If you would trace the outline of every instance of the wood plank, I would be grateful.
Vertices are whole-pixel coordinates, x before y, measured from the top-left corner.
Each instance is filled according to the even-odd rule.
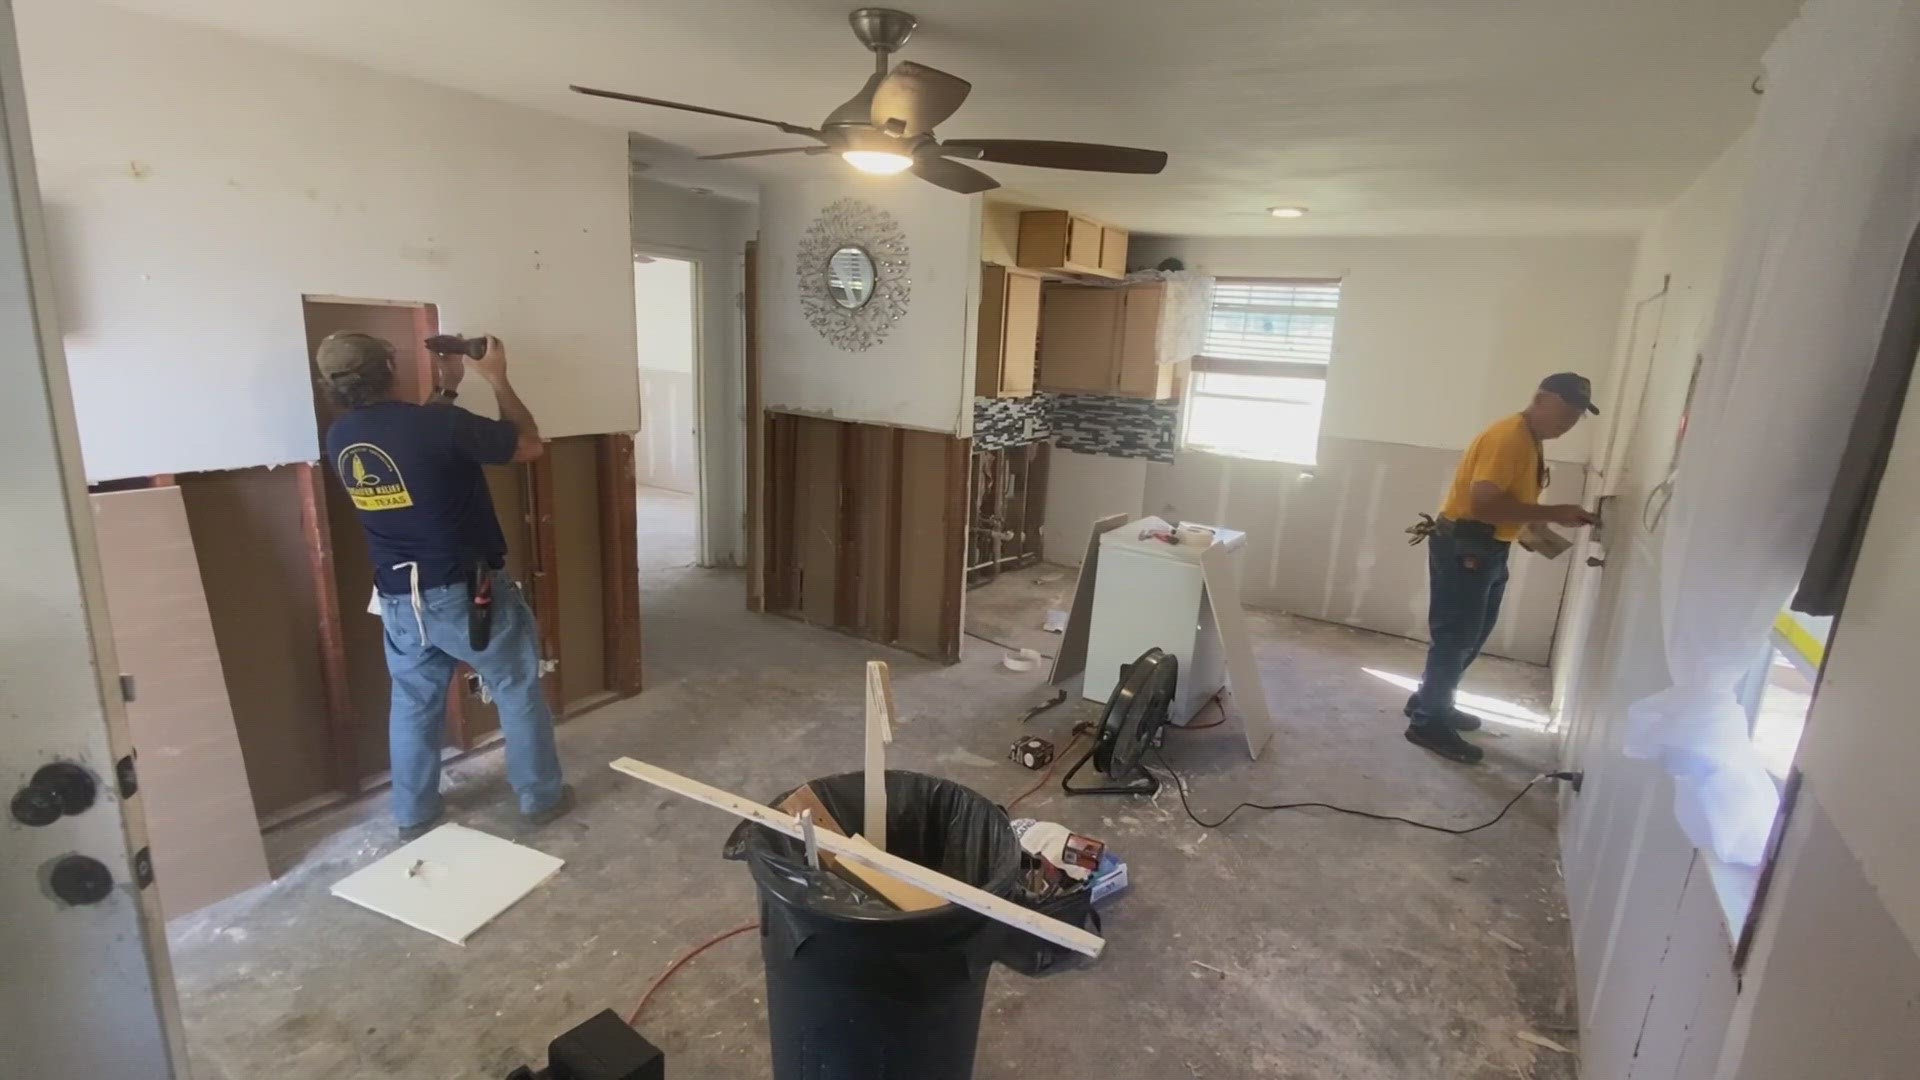
[[[1077,575],[1068,623],[1048,680],[1049,684],[1057,686],[1084,671],[1090,630],[1091,611],[1101,536],[1126,523],[1129,515],[1122,513],[1098,519],[1093,523],[1085,554]]]
[[[1236,573],[1230,552],[1216,543],[1201,554],[1201,564],[1206,595],[1221,635],[1229,685],[1237,711],[1241,716],[1249,757],[1256,760],[1273,736],[1273,723],[1240,600]]]
[[[91,496],[99,556],[113,632],[114,651],[122,672],[132,677],[136,691],[125,707],[130,736],[138,758],[139,792],[152,850],[159,900],[167,918],[178,918],[271,878],[182,494],[176,486]]]
[[[874,869],[1039,938],[1094,958],[1104,949],[1104,940],[1082,929],[1032,911],[939,872],[865,844],[822,830],[816,830],[819,848],[848,861]],[[616,771],[727,812],[796,839],[802,834],[798,819],[772,808],[632,758],[620,758],[609,764]]]
[[[794,535],[799,568],[797,607],[804,620],[820,626],[839,626],[839,583],[841,558],[842,501],[841,478],[842,457],[841,442],[843,425],[833,421],[799,416],[794,467],[795,478]]]
[[[556,568],[562,569],[557,585],[560,648],[565,660],[561,671],[564,700],[570,713],[578,704],[608,692],[604,609],[612,584],[604,579],[597,436],[579,436],[552,440],[543,459],[550,462]]]
[[[642,687],[642,658],[637,526],[637,481],[632,434],[608,434],[597,437],[599,502],[601,533],[602,579],[605,589],[603,612],[605,680],[610,691],[624,697],[639,693]]]
[[[746,423],[745,481],[746,485],[745,516],[747,583],[747,603],[750,611],[763,612],[768,608],[766,578],[767,574],[766,523],[764,496],[766,419],[763,412],[759,347],[757,241],[748,241],[745,247],[743,308],[743,336],[744,396]]]
[[[798,590],[795,578],[798,572],[798,554],[794,540],[794,509],[797,497],[795,468],[798,451],[798,417],[768,412],[765,416],[765,461],[763,509],[765,605],[767,611],[791,613],[798,608]]]
[[[927,910],[945,905],[947,901],[923,890],[857,863],[844,862],[830,852],[820,852],[821,867],[854,880],[898,909],[906,911]],[[827,808],[810,785],[804,785],[783,800],[779,808],[782,812],[796,816],[805,811],[811,811],[814,827],[842,836],[847,835],[845,830]],[[865,843],[864,838],[856,838],[857,842]]]
[[[895,624],[898,544],[898,431],[877,425],[857,425],[853,433],[858,443],[857,466],[851,486],[856,512],[853,537],[861,556],[853,567],[857,577],[856,608],[846,627],[870,639],[884,643],[892,639]]]
[[[563,665],[560,628],[561,584],[555,525],[554,480],[551,455],[544,454],[528,464],[527,481],[529,516],[534,541],[531,565],[531,602],[539,632],[542,660],[554,665],[554,670],[543,674],[545,694],[550,710],[556,719],[563,717],[566,710],[566,671]]]
[[[948,549],[947,444],[954,440],[932,433],[905,430],[901,434],[900,528],[900,560],[898,566],[899,628],[893,644],[935,659],[945,658],[944,631],[946,611],[947,575],[943,563]],[[963,462],[961,477],[963,483],[969,467]],[[958,529],[958,539],[964,544],[964,529]]]
[[[319,658],[327,720],[328,744],[327,772],[335,790],[345,794],[357,794],[366,763],[361,758],[356,700],[350,682],[350,665],[339,597],[326,489],[325,467],[302,462],[292,467],[298,481],[302,526],[306,541],[319,640]]]
[[[888,665],[881,661],[869,661],[866,666],[865,698],[864,815],[863,835],[874,845],[884,851],[887,847],[888,797],[886,783],[886,746],[892,742],[893,699]]]
[[[945,497],[942,527],[946,545],[939,555],[943,571],[943,590],[941,599],[940,658],[950,663],[959,662],[962,645],[965,595],[965,570],[972,474],[971,438],[945,440]]]

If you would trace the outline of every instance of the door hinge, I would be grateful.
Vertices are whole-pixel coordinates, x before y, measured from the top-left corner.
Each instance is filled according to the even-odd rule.
[[[133,857],[133,869],[137,887],[143,889],[151,885],[154,879],[153,865],[150,848],[144,847],[136,852]]]
[[[122,801],[132,798],[138,791],[137,775],[134,755],[129,755],[119,759],[115,766],[116,781],[119,795]]]

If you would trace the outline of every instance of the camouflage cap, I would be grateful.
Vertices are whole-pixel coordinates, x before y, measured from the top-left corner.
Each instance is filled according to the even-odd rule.
[[[361,332],[341,331],[329,335],[320,343],[315,355],[315,364],[321,376],[331,382],[384,375],[390,372],[395,353],[394,347],[385,340]]]

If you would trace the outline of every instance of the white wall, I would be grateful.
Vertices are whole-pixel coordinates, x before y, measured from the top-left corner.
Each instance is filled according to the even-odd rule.
[[[1602,393],[1617,324],[1619,300],[1634,253],[1631,236],[1562,238],[1136,239],[1130,261],[1151,265],[1170,255],[1214,276],[1334,276],[1343,281],[1321,433],[1337,438],[1461,450],[1488,423],[1525,405],[1541,376],[1570,369],[1590,376]],[[1591,428],[1584,424],[1549,448],[1553,458],[1583,461]]]
[[[642,256],[635,262],[635,304],[639,358],[642,421],[635,445],[637,476],[641,484],[689,493],[698,492],[697,403],[695,372],[696,339],[695,266],[692,262],[662,257]]]
[[[981,197],[954,195],[905,174],[899,177],[770,182],[762,187],[760,270],[762,397],[767,409],[968,436],[971,432],[981,224]],[[826,341],[806,320],[800,303],[796,262],[803,233],[829,203],[851,195],[892,214],[904,233],[909,248],[911,307],[880,344],[863,352],[847,352]]]
[[[1049,502],[1129,507],[1247,530],[1250,548],[1241,591],[1249,604],[1416,638],[1425,638],[1425,552],[1407,547],[1403,530],[1419,512],[1435,510],[1461,451],[1485,425],[1524,406],[1541,376],[1566,369],[1587,373],[1602,394],[1634,246],[1631,238],[1584,238],[1136,239],[1134,261],[1152,264],[1170,255],[1218,276],[1340,276],[1343,284],[1318,465],[1311,468],[1180,451],[1174,464],[1103,470],[1085,469],[1050,481]],[[1550,562],[1522,555],[1488,650],[1496,655],[1546,663],[1571,558]],[[1578,500],[1592,429],[1586,424],[1547,447],[1555,468],[1554,498]],[[1049,551],[1072,546],[1050,526]],[[1073,483],[1097,485],[1094,490],[1063,494]]]
[[[302,294],[432,302],[447,330],[495,333],[508,344],[521,391],[548,436],[631,430],[638,424],[623,134],[80,0],[27,0],[16,5],[29,105],[89,479],[312,460],[318,450],[301,308]],[[491,408],[484,387],[474,387],[477,408]]]
[[[699,379],[697,431],[701,432],[699,493],[702,519],[702,565],[744,564],[745,445],[743,340],[745,246],[755,235],[757,213],[752,205],[661,183],[636,174],[631,181],[632,250],[636,253],[685,259],[697,263],[698,296],[697,371]]]

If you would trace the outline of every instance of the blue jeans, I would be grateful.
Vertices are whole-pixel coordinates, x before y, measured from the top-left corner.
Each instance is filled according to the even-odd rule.
[[[439,788],[443,729],[449,688],[459,662],[476,670],[497,706],[506,749],[508,777],[523,813],[535,814],[551,806],[562,794],[562,775],[555,744],[553,719],[541,686],[537,625],[520,589],[502,572],[495,572],[492,634],[486,650],[471,649],[468,624],[469,587],[462,583],[422,590],[417,613],[412,595],[380,595],[387,664],[391,679],[390,744],[393,813],[399,825],[406,828],[433,820],[442,810]]]
[[[1410,718],[1414,724],[1445,724],[1451,712],[1458,684],[1485,644],[1497,620],[1509,574],[1508,563],[1510,543],[1488,539],[1471,539],[1434,535],[1428,542],[1430,594],[1429,619],[1430,643],[1421,685],[1411,704]]]

